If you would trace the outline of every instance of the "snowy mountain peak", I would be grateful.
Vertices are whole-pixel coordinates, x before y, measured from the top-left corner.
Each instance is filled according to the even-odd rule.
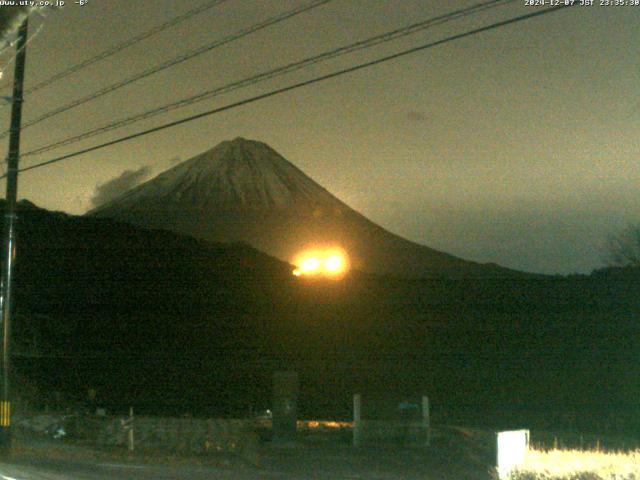
[[[230,141],[224,141],[212,149],[178,165],[130,191],[122,197],[96,209],[92,213],[111,208],[115,204],[119,207],[137,207],[146,199],[158,200],[162,197],[166,203],[180,203],[191,208],[205,209],[209,211],[234,209],[239,210],[245,209],[254,210],[289,208],[305,208],[330,204],[334,208],[343,208],[343,204],[266,144],[239,137]]]
[[[225,205],[257,209],[268,208],[288,208],[311,204],[340,203],[336,199],[297,168],[264,143],[238,137],[231,141],[223,142],[213,149],[187,162],[187,174],[181,181],[198,199],[209,198],[217,205]]]

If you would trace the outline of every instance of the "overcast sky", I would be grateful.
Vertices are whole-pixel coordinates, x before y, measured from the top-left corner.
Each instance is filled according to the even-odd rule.
[[[640,118],[640,7],[593,7],[580,6],[487,32],[341,77],[21,175],[18,193],[45,208],[80,214],[120,187],[128,187],[226,140],[241,136],[266,142],[343,201],[392,232],[428,246],[466,258],[534,272],[557,273],[587,272],[602,265],[606,236],[640,220],[638,125]],[[312,55],[477,2],[428,0],[334,0],[328,4],[251,35],[27,129],[23,133],[23,152],[171,101]],[[169,0],[91,0],[82,7],[69,0],[65,8],[31,20],[27,61],[27,87],[204,2]],[[296,0],[231,0],[26,98],[23,120],[27,121],[81,96],[306,1]],[[496,9],[199,104],[36,157],[23,158],[23,166],[231,102],[270,89],[537,9],[521,1]],[[7,49],[0,58],[5,71],[0,86],[10,86],[13,54]],[[3,131],[9,124],[9,108],[1,109]]]

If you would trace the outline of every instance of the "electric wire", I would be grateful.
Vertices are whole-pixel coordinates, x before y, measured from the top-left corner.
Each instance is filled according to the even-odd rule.
[[[467,16],[515,2],[517,0],[491,0],[435,17],[384,33],[295,62],[230,83],[223,86],[214,88],[186,98],[98,127],[44,146],[39,147],[24,153],[22,157],[33,156],[65,146],[114,130],[181,108],[219,96],[239,89],[248,87],[337,57],[376,46],[406,36]]]
[[[166,30],[225,2],[230,0],[214,0],[186,12],[181,15],[174,17],[166,22],[105,50],[96,55],[70,67],[44,80],[29,88],[25,89],[24,94],[26,96],[73,74],[87,67],[103,60],[118,53],[123,50]]]
[[[271,97],[303,87],[314,84],[409,55],[414,53],[478,34],[569,8],[574,6],[570,4],[556,6],[515,17],[446,37],[442,39],[407,49],[397,53],[359,64],[307,80],[276,89],[223,106],[193,115],[152,128],[89,147],[17,170],[23,172],[50,165],[91,152],[98,150],[180,125]],[[7,176],[3,175],[0,179]]]
[[[23,130],[34,125],[110,93],[154,74],[172,67],[219,47],[237,40],[263,29],[330,2],[334,0],[315,0],[310,3],[295,8],[277,15],[208,44],[189,51],[126,79],[117,82],[101,89],[89,95],[76,100],[48,112],[22,125]],[[10,132],[7,130],[0,134],[0,138],[6,137]]]

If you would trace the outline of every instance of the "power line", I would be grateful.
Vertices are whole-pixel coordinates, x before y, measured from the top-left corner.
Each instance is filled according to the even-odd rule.
[[[29,88],[24,90],[24,95],[33,93],[53,83],[69,76],[91,65],[107,58],[148,38],[204,12],[229,0],[214,0],[188,11],[183,14],[173,18],[168,21],[145,32],[107,49],[100,53],[48,78]]]
[[[182,108],[205,100],[287,74],[346,54],[365,49],[387,42],[470,15],[511,3],[517,0],[492,0],[487,2],[476,4],[472,6],[419,22],[341,47],[268,71],[185,98],[108,124],[24,153],[23,156],[31,156],[79,142],[88,138],[130,125],[176,109]]]
[[[67,104],[46,113],[30,121],[23,124],[22,128],[24,129],[91,101],[126,86],[164,70],[179,64],[221,46],[239,39],[270,26],[330,2],[331,0],[315,0],[310,3],[279,14],[211,43],[186,52],[177,57],[162,63],[126,79],[115,83],[101,89],[89,95],[73,101]],[[10,131],[5,131],[0,136],[0,138],[6,137]]]
[[[90,147],[27,167],[21,168],[18,172],[22,172],[46,166],[84,154],[98,150],[143,136],[173,127],[235,108],[300,88],[379,64],[409,55],[416,52],[431,48],[457,40],[543,15],[569,8],[574,5],[560,5],[491,24],[487,26],[474,29],[439,40],[425,44],[374,60],[343,69],[308,80],[296,83],[220,107],[197,114],[156,127]],[[0,179],[7,176],[3,175]]]

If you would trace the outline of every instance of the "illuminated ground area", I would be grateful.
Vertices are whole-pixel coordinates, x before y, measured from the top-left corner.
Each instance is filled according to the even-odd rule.
[[[620,452],[587,451],[573,450],[552,450],[548,451],[531,449],[528,453],[524,465],[508,478],[515,480],[535,480],[539,479],[552,480],[561,479],[620,480],[640,479],[640,450],[626,453]]]

